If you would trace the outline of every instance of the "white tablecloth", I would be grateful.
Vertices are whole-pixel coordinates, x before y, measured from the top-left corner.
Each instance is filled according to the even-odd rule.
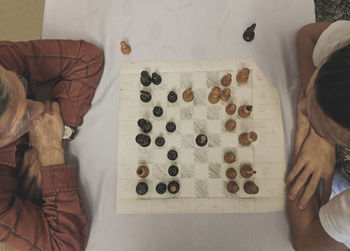
[[[303,25],[314,21],[313,0],[295,0],[164,0],[46,0],[42,38],[69,39],[85,39],[104,48],[106,59],[106,66],[102,79],[95,96],[92,109],[87,115],[76,140],[71,143],[69,162],[79,165],[81,187],[85,205],[90,219],[91,228],[88,250],[100,251],[115,250],[237,250],[251,251],[262,250],[292,250],[289,238],[289,229],[285,213],[212,215],[116,215],[115,209],[116,170],[117,162],[118,80],[119,62],[133,61],[235,58],[244,58],[253,57],[258,65],[265,73],[271,83],[278,87],[280,93],[284,119],[286,151],[287,158],[291,153],[296,95],[300,84],[296,58],[296,31]],[[242,32],[255,21],[257,25],[255,41],[247,43],[242,40]],[[129,41],[133,50],[129,56],[121,55],[119,42],[125,39]]]

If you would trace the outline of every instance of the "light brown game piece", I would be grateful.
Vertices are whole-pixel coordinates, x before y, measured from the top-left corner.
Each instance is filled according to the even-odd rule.
[[[231,84],[232,80],[232,75],[230,74],[226,74],[226,75],[222,77],[221,82],[222,85],[225,86],[229,86]]]
[[[230,152],[226,153],[224,156],[224,160],[225,162],[230,164],[234,162],[236,159],[236,157],[234,153]]]
[[[221,98],[223,101],[227,101],[230,97],[230,89],[226,88],[223,90],[222,90],[221,94]]]
[[[141,166],[139,166],[136,171],[137,175],[141,178],[146,178],[149,174],[149,168],[147,166],[143,165]]]
[[[226,113],[230,115],[233,115],[235,113],[236,109],[236,105],[234,104],[228,104],[225,109]]]
[[[208,99],[211,104],[215,104],[219,102],[220,100],[220,96],[216,96],[212,94],[214,93],[211,92],[208,97]]]
[[[247,82],[249,78],[250,70],[248,68],[244,68],[239,72],[238,73],[236,77],[236,81],[240,84],[243,84]]]
[[[243,164],[245,165],[241,166],[240,171],[240,175],[241,173],[242,177],[247,178],[251,177],[252,175],[256,173],[256,171],[252,169],[251,165],[247,164]]]
[[[259,192],[259,188],[258,187],[255,183],[251,181],[247,181],[244,185],[244,191],[249,194],[257,194]]]
[[[121,50],[124,55],[127,55],[131,53],[131,49],[130,45],[125,42],[126,41],[121,41],[120,46],[121,44]]]
[[[242,133],[239,137],[239,143],[243,146],[249,146],[251,143],[256,141],[258,137],[256,133],[252,131],[247,133]]]
[[[226,171],[226,177],[229,179],[235,179],[237,176],[237,172],[234,168],[230,167],[232,168],[228,168]]]
[[[236,122],[233,120],[232,119],[228,120],[225,124],[225,129],[230,132],[232,132],[236,127]]]
[[[241,105],[238,111],[239,116],[243,118],[244,118],[248,117],[251,113],[253,108],[253,106],[249,105],[243,105],[242,107]]]
[[[194,99],[194,95],[192,89],[193,88],[190,88],[184,91],[182,96],[184,101],[189,102],[190,102]]]
[[[232,181],[230,181],[226,184],[226,188],[228,192],[233,193],[237,193],[239,191],[239,187],[236,182]]]
[[[221,88],[216,86],[217,87],[213,87],[211,91],[213,97],[220,97],[221,95]]]

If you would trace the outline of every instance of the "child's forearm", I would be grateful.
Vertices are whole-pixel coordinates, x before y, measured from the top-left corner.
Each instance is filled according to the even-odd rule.
[[[309,24],[301,28],[298,32],[297,37],[298,57],[299,69],[301,77],[302,85],[302,89],[305,94],[306,90],[312,75],[316,69],[315,65],[313,63],[313,51],[318,40],[323,31],[332,23],[328,22],[322,22],[320,23],[315,23]]]

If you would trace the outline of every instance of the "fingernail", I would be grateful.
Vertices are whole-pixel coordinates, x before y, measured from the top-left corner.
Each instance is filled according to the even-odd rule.
[[[305,207],[304,203],[303,205],[302,203],[299,207],[300,210],[303,210]]]
[[[296,198],[297,197],[293,194],[290,194],[289,196],[290,200],[295,200]]]

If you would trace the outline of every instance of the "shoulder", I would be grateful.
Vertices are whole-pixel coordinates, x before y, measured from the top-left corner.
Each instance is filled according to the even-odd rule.
[[[315,66],[318,67],[327,59],[327,57],[337,50],[347,45],[350,41],[350,21],[341,20],[333,23],[328,26],[320,35],[315,46],[313,53],[313,61]]]
[[[319,218],[322,226],[329,236],[330,235],[334,239],[339,242],[343,243],[350,248],[350,220],[349,222],[350,214],[350,189],[341,193],[336,196],[326,204],[322,206],[319,212]]]

